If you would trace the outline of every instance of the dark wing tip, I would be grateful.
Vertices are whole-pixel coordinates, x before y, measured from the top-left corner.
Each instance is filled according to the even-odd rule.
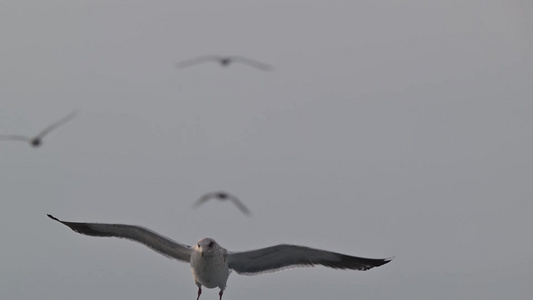
[[[60,222],[63,222],[61,221],[50,214],[47,214],[47,216],[53,220]]]
[[[359,257],[357,258],[345,255],[342,255],[340,261],[333,263],[331,263],[333,268],[345,268],[365,271],[373,268],[381,266],[388,263],[393,259],[389,258],[385,259],[363,258]]]
[[[48,217],[65,225],[74,231],[78,233],[93,236],[114,236],[113,234],[96,230],[92,227],[90,223],[84,223],[72,222],[62,221],[49,214],[48,213]]]

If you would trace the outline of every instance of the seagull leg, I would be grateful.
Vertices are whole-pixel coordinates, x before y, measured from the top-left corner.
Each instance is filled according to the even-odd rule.
[[[222,298],[223,292],[222,288],[219,293],[219,300],[223,299]]]
[[[200,296],[202,292],[201,289],[201,285],[198,285],[198,295],[196,300],[199,300]]]

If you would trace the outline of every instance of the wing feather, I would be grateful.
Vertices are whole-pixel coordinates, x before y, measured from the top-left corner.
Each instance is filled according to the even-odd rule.
[[[74,111],[67,115],[66,116],[50,125],[40,132],[36,137],[38,138],[42,138],[49,133],[55,129],[69,121],[75,117],[77,113],[78,112]]]
[[[197,208],[202,205],[213,197],[214,197],[214,193],[209,193],[207,194],[206,194],[201,197],[194,202],[193,205],[194,208]]]
[[[269,71],[273,68],[269,65],[252,59],[242,56],[232,56],[231,58],[232,60],[240,62],[261,70],[264,71]]]
[[[216,55],[203,55],[205,56],[201,56],[183,61],[175,63],[175,68],[179,69],[184,68],[186,68],[195,65],[209,61],[218,61],[222,58],[221,57]]]
[[[301,267],[319,265],[337,269],[367,270],[388,263],[391,259],[378,259],[358,257],[322,250],[299,246],[284,244],[255,250],[242,252],[236,252],[228,254],[228,261],[229,267],[240,274],[251,275],[281,270],[290,267]]]
[[[92,236],[125,238],[134,241],[139,242],[160,253],[168,257],[176,259],[185,262],[189,262],[192,250],[190,246],[179,243],[174,241],[148,229],[140,226],[117,224],[91,223],[83,223],[62,221],[48,214],[48,217],[67,226],[77,233]]]
[[[231,194],[229,198],[238,208],[238,209],[246,215],[251,215],[251,211],[236,197],[232,195]]]
[[[31,138],[26,136],[18,135],[0,135],[0,140],[11,140],[18,141],[29,142],[33,139]]]

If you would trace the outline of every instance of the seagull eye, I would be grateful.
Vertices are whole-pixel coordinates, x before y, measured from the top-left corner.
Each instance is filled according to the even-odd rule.
[[[200,244],[198,242],[197,247],[200,248]]]

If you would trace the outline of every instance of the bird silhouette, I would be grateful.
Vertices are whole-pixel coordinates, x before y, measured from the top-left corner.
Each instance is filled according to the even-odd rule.
[[[44,137],[52,131],[67,122],[71,120],[78,112],[73,112],[52,124],[47,127],[43,130],[37,135],[33,137],[21,135],[0,135],[0,140],[8,140],[28,142],[31,146],[36,147],[40,146]]]
[[[271,71],[272,67],[264,63],[241,56],[230,56],[208,55],[202,56],[176,63],[175,65],[177,69],[189,67],[195,65],[206,62],[218,62],[222,67],[226,67],[235,62],[242,63],[260,70],[265,71]]]
[[[236,197],[232,195],[225,192],[219,191],[220,192],[215,192],[207,193],[197,200],[195,202],[192,206],[196,208],[200,206],[206,202],[212,199],[217,199],[221,201],[230,201],[234,204],[246,215],[251,215],[251,211]]]

